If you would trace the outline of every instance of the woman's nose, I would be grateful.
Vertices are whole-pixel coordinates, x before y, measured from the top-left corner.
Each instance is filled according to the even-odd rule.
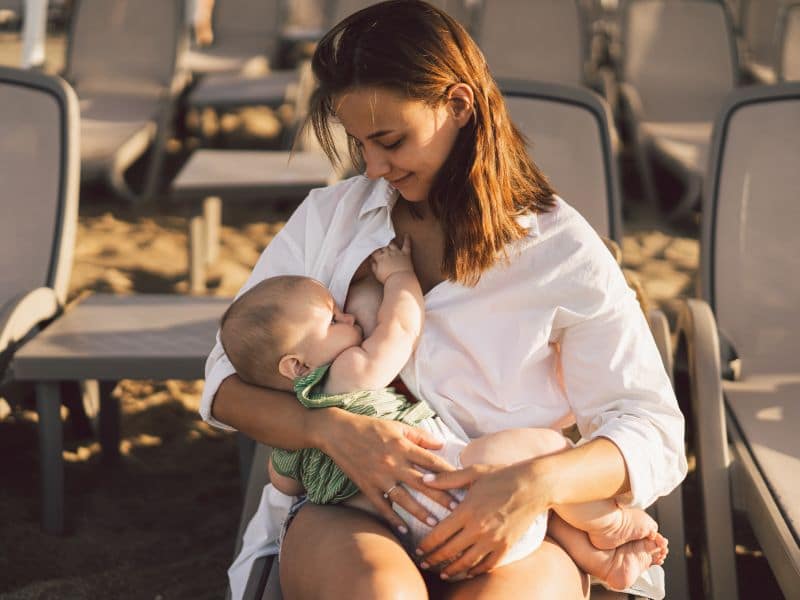
[[[366,176],[370,179],[377,179],[386,175],[391,169],[390,165],[384,154],[375,150],[368,152],[365,151],[363,156],[366,163]]]

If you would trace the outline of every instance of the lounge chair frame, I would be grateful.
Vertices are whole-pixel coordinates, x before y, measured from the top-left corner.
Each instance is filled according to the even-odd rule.
[[[151,125],[142,128],[136,136],[124,144],[125,151],[118,150],[106,166],[106,180],[114,191],[130,202],[134,203],[153,198],[157,193],[161,169],[165,153],[166,142],[169,136],[178,98],[189,83],[187,75],[178,70],[180,58],[188,45],[188,33],[185,26],[184,5],[183,0],[161,0],[165,2],[170,2],[174,5],[176,27],[180,28],[176,33],[176,43],[171,46],[170,55],[162,57],[171,74],[170,81],[159,82],[159,99],[154,108]],[[80,28],[80,18],[83,5],[89,0],[74,0],[75,4],[72,12],[67,43],[64,73],[64,78],[77,87],[78,94],[81,95],[80,82],[74,80],[75,63],[75,41]],[[151,153],[141,192],[133,191],[124,178],[125,171],[150,148]]]
[[[661,2],[665,4],[683,5],[704,3],[720,6],[727,29],[731,71],[731,81],[735,87],[739,80],[739,61],[732,19],[728,5],[720,0],[688,0],[684,2],[671,2],[663,0],[624,0],[620,9],[621,30],[620,41],[622,61],[622,80],[619,84],[620,99],[627,115],[628,124],[631,130],[634,154],[646,201],[652,207],[657,207],[659,197],[652,162],[657,155],[652,141],[643,131],[641,123],[645,121],[645,108],[640,95],[636,88],[624,79],[624,65],[626,61],[628,36],[630,29],[630,7],[639,2]],[[667,156],[657,153],[666,168],[680,177],[685,188],[670,217],[680,217],[689,212],[702,193],[703,178],[702,173],[688,172],[683,165]]]
[[[739,89],[730,95],[717,120],[709,170],[708,185],[704,198],[701,264],[703,300],[691,298],[683,304],[678,321],[676,365],[687,370],[694,439],[700,473],[699,478],[705,524],[705,558],[707,577],[704,582],[706,597],[716,599],[738,598],[732,525],[732,504],[744,510],[782,591],[788,597],[795,597],[800,583],[800,549],[796,535],[787,525],[786,520],[735,416],[727,407],[722,385],[724,366],[720,357],[726,342],[720,338],[713,312],[721,302],[734,302],[738,299],[717,299],[714,291],[715,271],[715,238],[724,233],[717,230],[716,217],[728,126],[733,116],[742,108],[759,103],[793,99],[800,100],[800,83]]]
[[[52,204],[56,214],[53,221],[55,225],[51,238],[41,241],[51,246],[49,266],[46,273],[42,273],[41,287],[31,290],[19,290],[18,295],[0,310],[0,381],[4,377],[6,365],[17,347],[42,325],[59,315],[66,301],[71,272],[77,226],[80,167],[79,117],[78,102],[74,92],[64,80],[36,72],[4,67],[0,67],[0,86],[9,85],[27,88],[53,98],[58,106],[61,139],[58,196]]]
[[[505,97],[517,97],[541,99],[576,106],[588,112],[596,122],[602,146],[600,150],[603,157],[605,178],[608,231],[597,231],[600,235],[608,237],[618,244],[622,244],[622,221],[621,194],[617,170],[617,158],[615,133],[612,116],[608,107],[597,95],[586,89],[550,83],[536,82],[507,78],[500,78],[497,83]],[[569,203],[571,198],[564,198]]]

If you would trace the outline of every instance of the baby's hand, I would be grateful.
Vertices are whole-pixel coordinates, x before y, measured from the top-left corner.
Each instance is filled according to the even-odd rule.
[[[381,284],[385,284],[390,275],[399,272],[409,272],[414,274],[414,270],[411,258],[411,241],[409,236],[405,234],[402,248],[399,248],[393,241],[386,247],[378,249],[371,256],[372,260],[371,267],[376,278]]]

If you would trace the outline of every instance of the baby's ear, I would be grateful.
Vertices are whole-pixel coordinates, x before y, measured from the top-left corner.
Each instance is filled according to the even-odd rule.
[[[311,370],[309,366],[304,363],[298,356],[293,354],[291,355],[284,355],[279,362],[279,373],[285,377],[293,381],[297,378],[306,374]]]

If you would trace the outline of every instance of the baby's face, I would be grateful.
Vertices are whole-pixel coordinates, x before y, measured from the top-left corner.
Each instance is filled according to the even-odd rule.
[[[304,330],[299,349],[303,355],[305,362],[314,368],[331,362],[348,348],[360,345],[363,339],[363,332],[353,316],[344,312],[337,306],[329,292],[324,286],[315,283],[308,286],[300,298],[289,301],[295,303],[292,320]]]

